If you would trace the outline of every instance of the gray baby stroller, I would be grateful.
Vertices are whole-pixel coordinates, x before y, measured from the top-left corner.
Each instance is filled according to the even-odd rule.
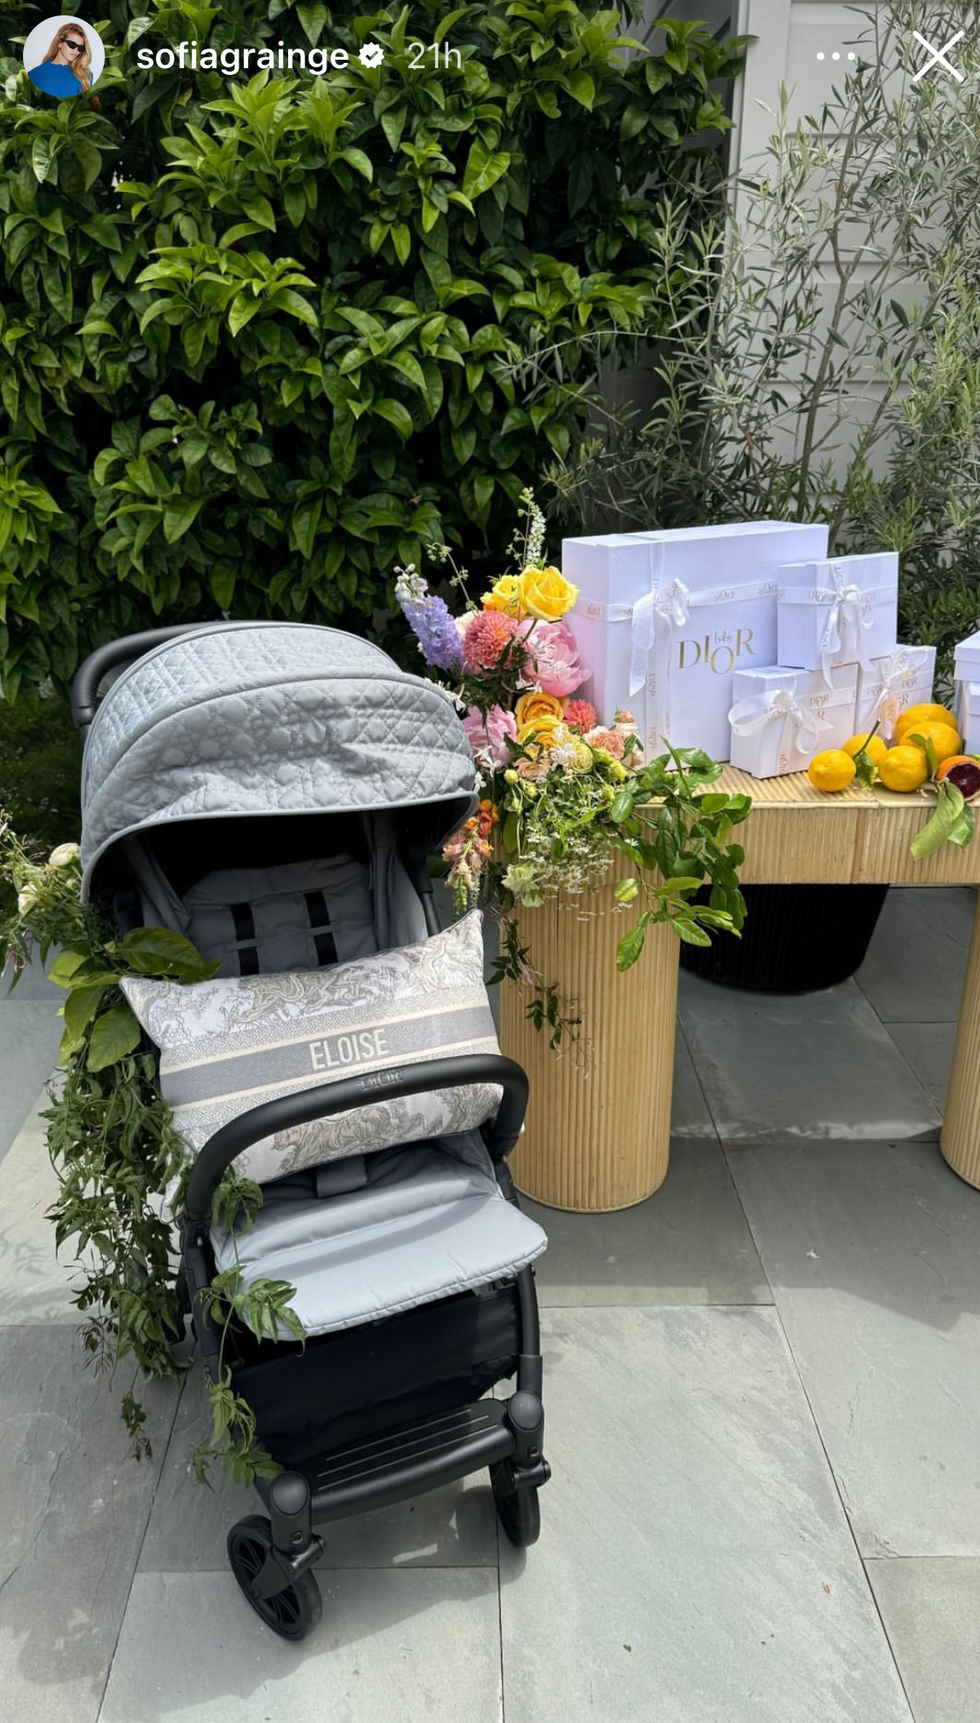
[[[86,738],[83,772],[83,891],[123,933],[140,926],[172,928],[220,966],[213,981],[182,988],[163,980],[125,983],[157,1057],[161,1089],[194,1156],[181,1217],[180,1291],[208,1372],[217,1373],[221,1337],[200,1296],[217,1271],[236,1263],[245,1276],[287,1279],[307,1338],[259,1336],[240,1323],[224,1336],[223,1364],[256,1415],[258,1437],[284,1470],[258,1486],[266,1513],[241,1520],[228,1535],[229,1560],[242,1591],[265,1623],[284,1638],[301,1639],[319,1619],[322,1600],[311,1568],[324,1547],[315,1526],[433,1489],[487,1466],[501,1526],[515,1544],[533,1544],[539,1531],[538,1489],[550,1476],[543,1452],[542,1366],[532,1260],[546,1247],[544,1233],[519,1210],[505,1159],[520,1133],[528,1089],[522,1069],[499,1054],[483,985],[478,916],[440,931],[426,858],[474,809],[474,762],[451,701],[438,687],[403,672],[374,645],[332,629],[279,623],[221,623],[135,635],[97,650],[77,672],[72,711]],[[263,1203],[251,1232],[213,1220],[212,1198],[232,1162],[263,1185]],[[487,1397],[492,1387],[517,1376],[507,1398]]]

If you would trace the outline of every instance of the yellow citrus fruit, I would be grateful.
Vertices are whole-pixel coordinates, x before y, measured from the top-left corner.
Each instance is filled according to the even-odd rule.
[[[922,749],[909,745],[900,744],[887,750],[878,767],[879,778],[886,787],[894,791],[909,792],[919,788],[925,781],[928,775],[928,762]]]
[[[856,771],[854,759],[842,749],[828,749],[820,752],[811,759],[807,769],[807,776],[812,785],[819,790],[826,792],[835,792],[845,789],[853,781]]]
[[[919,728],[922,724],[935,723],[944,724],[956,731],[957,727],[957,720],[952,712],[938,704],[924,703],[906,709],[900,713],[895,723],[894,734],[896,744],[901,742],[910,728]]]
[[[887,745],[879,734],[875,734],[869,737],[869,733],[858,733],[843,744],[843,751],[854,758],[862,750],[867,753],[873,764],[877,766],[887,750]]]
[[[904,732],[903,745],[916,745],[914,739],[917,735],[929,739],[935,748],[939,763],[960,753],[962,744],[956,730],[946,723],[921,723]]]

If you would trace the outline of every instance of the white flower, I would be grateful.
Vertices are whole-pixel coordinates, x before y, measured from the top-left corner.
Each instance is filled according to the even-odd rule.
[[[67,842],[56,847],[51,853],[48,859],[48,865],[57,868],[67,867],[79,861],[80,857],[80,849],[78,844],[73,842]]]
[[[17,906],[19,914],[24,915],[28,913],[37,901],[38,894],[37,887],[29,883],[18,895]]]
[[[468,628],[479,612],[472,610],[468,610],[454,619],[457,632],[461,640],[465,638]]]

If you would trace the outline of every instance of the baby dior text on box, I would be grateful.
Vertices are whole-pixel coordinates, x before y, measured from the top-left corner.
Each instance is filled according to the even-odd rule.
[[[734,678],[734,701],[729,716],[732,734],[731,763],[755,777],[766,778],[804,770],[812,756],[826,748],[840,748],[854,733],[857,668],[854,664],[831,668],[829,685],[822,671],[809,671],[777,666],[766,667],[756,671],[736,671]]]
[[[802,669],[822,669],[829,683],[829,668],[838,663],[866,663],[893,650],[897,632],[898,554],[884,553],[795,562],[779,569],[778,636],[778,663]]]
[[[587,693],[603,722],[610,722],[617,708],[630,707],[648,757],[661,752],[666,741],[681,747],[702,747],[720,761],[728,757],[732,676],[738,667],[775,660],[777,570],[785,561],[825,555],[827,526],[760,521],[563,541],[562,571],[579,589],[579,599],[568,620],[593,679]]]
[[[896,646],[890,652],[858,667],[856,731],[864,733],[878,725],[880,735],[890,740],[901,712],[910,706],[931,702],[934,682],[936,653],[935,647]]]

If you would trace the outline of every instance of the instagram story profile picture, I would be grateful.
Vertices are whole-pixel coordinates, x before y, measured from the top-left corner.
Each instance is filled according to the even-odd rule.
[[[105,51],[98,35],[90,25],[70,15],[55,15],[34,26],[25,42],[23,59],[30,81],[45,94],[57,98],[72,97],[86,93],[94,86],[104,67]]]

